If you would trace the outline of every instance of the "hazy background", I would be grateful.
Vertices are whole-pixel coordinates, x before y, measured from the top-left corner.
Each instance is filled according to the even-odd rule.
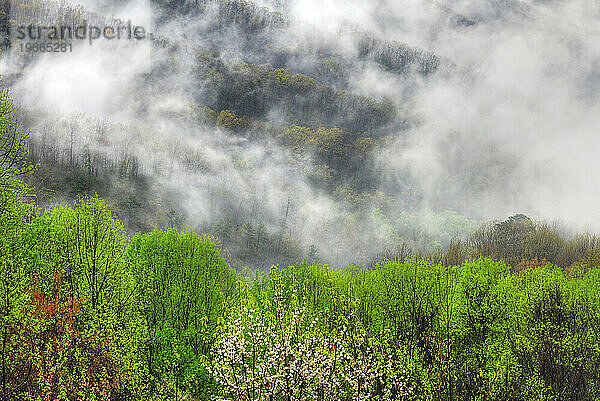
[[[87,0],[79,3],[95,15],[129,20],[178,45],[176,51],[154,46],[149,40],[132,43],[109,43],[101,38],[92,45],[76,44],[72,53],[39,55],[24,59],[22,55],[5,54],[0,63],[0,73],[8,78],[23,124],[41,144],[52,143],[63,152],[88,151],[116,162],[132,157],[139,161],[152,200],[182,213],[180,225],[214,233],[217,222],[229,219],[263,225],[270,235],[287,234],[305,254],[316,245],[320,259],[337,264],[367,261],[391,243],[399,243],[411,230],[399,228],[402,224],[415,225],[428,246],[446,246],[454,231],[442,226],[444,211],[455,211],[466,227],[456,232],[464,237],[480,222],[522,213],[538,219],[560,220],[582,229],[600,229],[600,183],[596,176],[600,166],[600,1],[345,1],[335,0],[261,1],[257,2],[285,22],[249,33],[234,24],[214,27],[218,14],[217,2],[204,1],[202,14],[174,12],[162,2]],[[369,162],[376,178],[360,211],[348,209],[336,191],[325,190],[309,178],[318,166],[310,155],[302,158],[270,136],[235,135],[195,118],[194,108],[212,96],[207,83],[196,74],[197,47],[218,52],[225,68],[233,69],[241,60],[256,64],[280,62],[291,71],[313,76],[321,84],[318,68],[325,54],[346,67],[342,78],[327,83],[353,93],[391,102],[396,110],[394,121],[376,130],[377,145],[371,151]],[[426,75],[412,64],[399,73],[361,55],[357,44],[362,33],[392,43],[406,44],[438,59],[439,67]],[[273,106],[264,122],[286,126],[285,113]],[[53,193],[52,202],[68,202],[73,194]],[[49,14],[49,24],[57,23]],[[384,203],[393,211],[385,212]]]

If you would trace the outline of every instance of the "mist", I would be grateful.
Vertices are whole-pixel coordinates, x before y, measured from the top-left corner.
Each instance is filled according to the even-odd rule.
[[[202,12],[168,12],[163,3],[143,1],[117,2],[87,0],[80,2],[90,21],[130,20],[170,44],[162,47],[159,40],[75,43],[71,53],[24,55],[15,48],[0,60],[0,73],[10,86],[24,124],[37,144],[52,144],[62,153],[92,154],[116,164],[133,157],[151,196],[146,202],[181,213],[180,225],[213,234],[220,222],[234,220],[233,226],[263,224],[267,233],[307,254],[311,246],[317,246],[320,260],[336,265],[367,262],[391,244],[402,242],[424,243],[425,251],[445,247],[454,236],[466,238],[480,222],[522,213],[537,219],[558,220],[592,231],[600,230],[599,184],[595,176],[599,169],[600,131],[600,3],[592,1],[408,1],[259,1],[254,9],[266,21],[257,28],[242,29],[237,21],[220,20],[224,2],[201,0]],[[300,123],[281,100],[272,101],[261,118],[254,117],[249,129],[240,135],[200,117],[199,106],[216,102],[212,79],[198,72],[199,51],[217,53],[220,74],[237,73],[242,61],[312,76],[320,84],[394,106],[394,117],[365,133],[360,125],[353,136],[375,138],[365,162],[373,176],[362,192],[354,189],[356,180],[337,173],[334,190],[322,183],[325,174],[314,149],[299,153],[267,133],[273,127],[288,127]],[[348,125],[344,112],[329,121],[316,119],[315,128]],[[401,69],[379,54],[388,49],[401,49]],[[379,52],[365,53],[362,46],[366,34]],[[446,219],[460,222],[461,231],[444,227]],[[49,197],[52,202],[68,202],[69,195]],[[347,200],[362,194],[359,209]],[[55,24],[59,20],[50,13],[45,24]],[[121,192],[133,185],[125,180]],[[48,2],[50,10],[61,5]]]

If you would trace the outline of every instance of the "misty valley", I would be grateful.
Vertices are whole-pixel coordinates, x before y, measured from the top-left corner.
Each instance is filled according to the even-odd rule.
[[[598,181],[600,141],[600,1],[520,0],[0,0],[0,400],[600,400],[600,186]]]

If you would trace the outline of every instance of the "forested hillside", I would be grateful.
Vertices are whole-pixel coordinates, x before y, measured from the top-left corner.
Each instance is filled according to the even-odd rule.
[[[244,267],[267,269],[273,264],[293,264],[306,259],[338,266],[369,263],[384,254],[410,249],[411,254],[422,255],[446,252],[452,240],[466,241],[482,221],[501,221],[521,211],[543,221],[557,219],[594,229],[600,216],[587,216],[579,211],[593,209],[590,196],[574,196],[591,188],[573,169],[593,170],[594,157],[572,157],[573,150],[556,154],[553,149],[571,149],[557,129],[572,125],[579,152],[590,152],[583,123],[592,113],[596,95],[581,93],[563,121],[548,121],[562,95],[526,94],[522,104],[504,96],[520,92],[511,78],[498,84],[490,60],[478,61],[470,45],[502,25],[509,35],[505,47],[521,52],[521,44],[510,39],[533,30],[543,36],[555,20],[520,2],[492,2],[477,12],[450,5],[414,5],[402,11],[384,2],[365,17],[360,10],[349,22],[332,12],[319,19],[302,14],[312,5],[294,1],[254,3],[238,0],[174,1],[132,5],[109,1],[88,1],[85,6],[53,1],[13,0],[7,3],[8,19],[14,26],[2,62],[3,77],[17,99],[16,115],[30,133],[29,160],[39,168],[25,179],[42,207],[71,202],[81,195],[102,196],[130,233],[147,232],[156,227],[191,228],[210,235],[227,250],[227,258],[238,270]],[[42,43],[41,39],[20,40],[14,27],[65,25],[118,26],[129,19],[144,26],[149,35],[143,41],[66,40],[74,49],[61,55],[22,50],[24,46]],[[554,81],[551,71],[559,71],[582,54],[564,50],[561,57],[547,57],[542,47],[529,51],[542,81]],[[579,91],[588,83],[565,77],[568,90]],[[582,49],[589,45],[584,38],[565,31]],[[493,63],[510,77],[512,65]],[[421,24],[413,26],[410,17],[423,14]],[[581,74],[593,86],[594,72]],[[537,137],[544,137],[543,146],[535,146]],[[457,42],[444,47],[444,39]],[[567,229],[560,234],[572,240]],[[369,17],[381,22],[372,26]]]
[[[167,227],[132,236],[100,197],[80,197],[70,205],[40,210],[31,191],[20,179],[35,170],[27,161],[27,136],[16,123],[7,90],[1,92],[0,128],[2,156],[0,191],[0,327],[2,338],[0,397],[9,400],[170,400],[174,399],[223,400],[447,400],[462,399],[529,400],[594,400],[600,396],[599,341],[596,328],[600,321],[600,239],[582,234],[567,242],[549,227],[536,224],[521,214],[502,222],[480,227],[467,243],[452,242],[446,253],[415,259],[407,249],[367,266],[351,266],[336,270],[322,265],[305,263],[271,268],[266,272],[232,269],[211,237]]]
[[[0,400],[267,400],[271,401],[396,400],[600,400],[600,250],[599,165],[600,90],[599,5],[584,1],[477,0],[473,1],[259,0],[2,0],[0,10]]]
[[[417,137],[411,132],[424,125],[414,104],[422,88],[444,77],[469,75],[468,69],[430,51],[354,27],[335,32],[295,19],[288,4],[258,4],[234,0],[160,2],[119,11],[116,2],[89,3],[92,10],[65,2],[29,0],[9,2],[10,19],[15,26],[66,24],[115,25],[125,21],[109,15],[116,11],[128,18],[152,12],[154,31],[141,43],[112,46],[101,40],[87,46],[72,38],[75,50],[60,57],[16,50],[26,42],[13,38],[4,60],[5,80],[19,101],[15,113],[30,133],[29,161],[39,168],[25,180],[35,190],[40,207],[73,201],[77,196],[98,194],[106,200],[130,233],[146,232],[155,227],[191,228],[211,235],[227,249],[228,259],[239,269],[245,266],[266,269],[274,263],[293,264],[306,258],[339,266],[349,263],[368,263],[383,253],[409,248],[415,254],[439,253],[448,248],[451,239],[467,240],[481,221],[510,215],[479,212],[472,206],[501,187],[514,191],[518,185],[502,166],[516,161],[510,153],[496,154],[492,144],[481,144],[493,151],[481,160],[466,160],[457,148],[471,140],[457,136],[443,146],[450,168],[444,169],[456,184],[441,193],[432,192],[429,181],[418,178],[422,168],[407,155],[400,158],[385,154],[392,149],[409,153]],[[445,27],[464,26],[464,17],[441,6],[436,9]],[[395,87],[393,92],[365,86],[372,75]],[[460,200],[454,191],[473,193],[472,200]],[[111,60],[109,65],[94,63],[102,59]]]

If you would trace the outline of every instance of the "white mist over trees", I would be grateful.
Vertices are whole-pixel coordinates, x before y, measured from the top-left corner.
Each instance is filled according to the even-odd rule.
[[[215,236],[241,264],[264,266],[308,257],[338,264],[367,262],[380,253],[406,244],[416,252],[435,252],[447,247],[453,238],[467,239],[482,220],[499,219],[520,212],[536,218],[556,219],[597,230],[600,225],[600,210],[596,205],[600,190],[597,180],[600,118],[600,3],[593,1],[312,1],[159,0],[122,2],[102,0],[81,2],[83,6],[27,0],[12,4],[13,18],[44,26],[71,20],[106,25],[114,18],[144,26],[156,39],[134,42],[75,44],[72,54],[24,54],[15,46],[0,60],[0,73],[11,88],[22,124],[31,131],[31,154],[41,165],[32,179],[41,202],[69,202],[76,194],[97,192],[104,196],[131,230],[147,230],[154,225],[189,226]]]

